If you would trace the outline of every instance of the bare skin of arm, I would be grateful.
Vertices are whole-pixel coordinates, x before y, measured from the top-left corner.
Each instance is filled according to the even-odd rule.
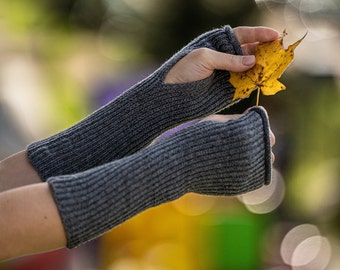
[[[27,157],[27,154],[25,150],[17,153],[7,158],[0,162],[0,192],[4,191],[18,187],[38,183],[42,183],[37,172],[34,168],[30,163]]]
[[[64,229],[56,206],[48,184],[46,183],[41,183],[24,186],[0,193],[0,232],[1,230],[0,243],[1,248],[0,255],[0,261],[13,258],[20,256],[42,252],[65,247],[66,241]]]
[[[43,252],[50,250],[61,248],[66,246],[66,238],[62,222],[50,188],[48,183],[42,182],[37,172],[30,163],[27,157],[27,152],[24,150],[0,162],[0,261],[31,254]],[[238,72],[250,69],[255,63],[255,58],[253,57],[230,55],[205,49],[198,49],[191,52],[177,63],[170,71],[165,80],[166,83],[178,83],[196,81],[210,76],[215,69],[229,70]],[[278,37],[278,33],[273,29],[262,27],[239,27],[234,29],[235,33],[243,47],[243,51],[245,55],[251,55],[258,42],[262,42],[274,40]],[[213,116],[215,121],[226,121],[236,116]],[[274,142],[274,137],[272,134],[272,145]]]

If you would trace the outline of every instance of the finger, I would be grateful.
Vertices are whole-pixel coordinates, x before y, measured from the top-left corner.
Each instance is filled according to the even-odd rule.
[[[275,30],[271,28],[265,27],[237,27],[232,30],[238,39],[240,43],[241,44],[259,42],[265,42],[272,41],[278,38],[280,34]]]
[[[204,121],[211,121],[222,122],[226,122],[230,120],[234,120],[239,118],[243,115],[241,114],[225,115],[217,114],[213,114],[215,115],[211,115],[202,119],[202,123]]]
[[[256,50],[257,46],[260,43],[256,42],[258,43],[250,43],[242,45],[241,47],[244,55],[255,55]]]
[[[273,152],[271,152],[271,162],[274,163],[275,161],[275,156]]]
[[[211,50],[209,54],[209,59],[210,67],[211,69],[226,70],[234,72],[241,72],[245,71],[249,69],[255,65],[255,56],[251,55],[244,56],[228,54],[219,52],[212,50]]]
[[[275,136],[271,130],[270,131],[270,144],[272,148],[275,144]]]

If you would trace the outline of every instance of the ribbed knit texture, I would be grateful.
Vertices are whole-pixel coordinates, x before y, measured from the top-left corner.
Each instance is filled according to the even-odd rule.
[[[165,77],[169,70],[182,58],[194,49],[204,47],[232,54],[242,54],[241,48],[230,26],[219,29],[215,29],[200,36],[192,41],[148,77],[128,90],[116,99],[73,126],[53,136],[29,145],[27,150],[29,159],[43,180],[53,176],[80,172],[105,163],[124,157],[137,151],[144,147],[165,131],[184,122],[203,117],[219,111],[233,104],[232,100],[234,89],[229,82],[229,73],[225,71],[217,71],[208,78],[196,82],[180,84],[163,84]]]
[[[144,210],[176,199],[189,192],[214,195],[236,195],[250,191],[269,183],[271,176],[271,153],[269,133],[269,124],[265,111],[259,107],[255,107],[239,119],[229,121],[224,123],[211,121],[202,122],[182,130],[147,147],[134,154],[112,162],[77,174],[53,177],[48,179],[65,228],[68,248],[72,248],[97,237]]]

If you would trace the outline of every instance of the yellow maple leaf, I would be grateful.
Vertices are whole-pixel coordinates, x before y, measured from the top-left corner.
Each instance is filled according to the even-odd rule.
[[[260,43],[257,47],[255,52],[256,62],[255,66],[251,69],[247,71],[238,73],[230,72],[230,82],[236,88],[234,95],[233,100],[240,99],[248,97],[254,90],[258,90],[257,102],[256,105],[258,105],[259,95],[260,91],[265,95],[273,95],[282,90],[287,88],[280,82],[278,80],[294,58],[294,51],[295,49],[305,37],[307,33],[300,39],[286,49],[283,46],[283,39],[286,34],[285,30],[283,34],[280,38],[270,42]]]

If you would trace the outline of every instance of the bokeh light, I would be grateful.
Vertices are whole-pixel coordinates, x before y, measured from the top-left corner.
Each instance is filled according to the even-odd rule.
[[[324,27],[324,30],[329,29],[324,36],[320,35],[319,38],[330,38],[335,36],[339,34],[338,31],[333,31],[340,27],[340,24],[338,19],[340,12],[340,5],[339,1],[333,0],[326,0],[322,1],[316,0],[255,0],[260,9],[269,11],[273,14],[276,14],[281,11],[283,15],[283,23],[290,24],[289,22],[293,20],[299,20],[302,25],[308,30],[312,32],[323,27]]]
[[[292,257],[291,265],[293,266],[293,269],[325,269],[329,262],[331,255],[331,248],[328,239],[324,237],[320,236],[313,236],[306,239],[299,244],[296,248]]]
[[[181,213],[185,215],[194,216],[201,215],[207,212],[212,209],[216,201],[216,198],[212,196],[204,196],[197,194],[191,194],[193,193],[185,195],[180,199],[182,200],[177,200],[171,204]]]
[[[312,217],[315,219],[322,219],[332,215],[336,212],[340,200],[338,192],[340,187],[339,176],[340,178],[339,171],[340,159],[334,159],[330,160],[324,160],[321,162],[310,164],[308,170],[303,170],[303,166],[297,171],[297,175],[294,175],[294,184],[291,188],[295,187],[290,193],[292,197],[291,203],[295,202],[296,210],[302,215],[306,217]],[[301,189],[305,191],[301,193]]]
[[[280,251],[283,261],[287,264],[293,267],[293,269],[311,269],[320,270],[325,269],[329,262],[331,257],[331,247],[329,242],[326,237],[321,236],[319,229],[315,225],[309,224],[302,224],[295,227],[288,232],[285,236],[282,242]]]
[[[259,189],[242,195],[238,197],[245,205],[248,210],[254,213],[261,214],[265,214],[273,211],[279,207],[284,198],[285,190],[285,185],[284,180],[282,176],[278,170],[274,169],[272,171],[272,179],[270,185],[264,186]]]

